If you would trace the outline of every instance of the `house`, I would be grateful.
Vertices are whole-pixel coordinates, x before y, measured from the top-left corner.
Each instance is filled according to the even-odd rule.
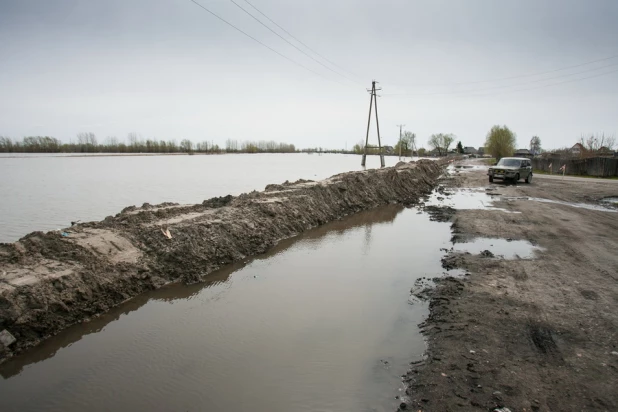
[[[531,152],[527,149],[519,149],[514,153],[514,157],[532,157],[532,156]]]
[[[394,147],[392,146],[383,146],[383,153],[387,155],[393,155],[394,153]]]
[[[578,156],[583,154],[588,151],[587,150],[581,143],[577,143],[570,149],[570,153]]]
[[[464,154],[473,155],[477,155],[478,153],[477,149],[473,147],[465,147],[463,148],[463,152]]]
[[[483,147],[479,147],[477,151],[477,155],[482,156],[485,154],[485,148]]]
[[[602,156],[611,156],[613,155],[613,151],[607,147],[605,146],[601,146],[597,151],[598,154]]]

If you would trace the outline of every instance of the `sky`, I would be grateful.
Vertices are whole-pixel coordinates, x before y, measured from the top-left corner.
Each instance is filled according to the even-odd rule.
[[[310,1],[260,0],[194,0],[246,33],[251,39],[189,0],[0,0],[0,135],[16,138],[33,135],[49,135],[69,143],[80,132],[94,132],[101,143],[111,136],[124,138],[132,131],[146,138],[223,142],[227,139],[248,140],[274,140],[302,147],[349,148],[365,138],[371,81],[379,81],[378,113],[383,144],[394,145],[399,137],[398,123],[417,135],[417,145],[427,147],[427,138],[434,133],[454,133],[464,146],[482,146],[489,129],[495,124],[506,125],[516,133],[518,147],[528,147],[531,136],[539,135],[544,149],[572,146],[584,133],[618,134],[618,0],[314,0]],[[300,52],[245,13],[235,2],[307,54]],[[377,143],[374,119],[369,140]],[[265,18],[265,14],[294,38]]]

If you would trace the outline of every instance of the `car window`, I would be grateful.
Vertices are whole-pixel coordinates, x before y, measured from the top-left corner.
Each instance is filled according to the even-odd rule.
[[[515,159],[503,159],[505,158],[501,159],[500,160],[497,165],[500,166],[515,167],[519,167],[521,164],[521,160]]]

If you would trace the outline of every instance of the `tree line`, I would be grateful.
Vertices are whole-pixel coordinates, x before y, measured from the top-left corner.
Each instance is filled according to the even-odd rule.
[[[78,133],[75,142],[65,143],[56,138],[48,136],[30,136],[17,140],[7,137],[0,136],[0,152],[7,153],[292,153],[297,151],[293,144],[281,143],[273,141],[241,141],[228,139],[224,148],[211,141],[194,142],[185,138],[178,143],[176,140],[166,140],[144,139],[135,133],[130,133],[124,141],[114,137],[109,137],[101,144],[94,133]]]

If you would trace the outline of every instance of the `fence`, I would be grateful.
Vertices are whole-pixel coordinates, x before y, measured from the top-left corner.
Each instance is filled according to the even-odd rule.
[[[556,157],[552,158],[538,158],[532,159],[532,165],[534,169],[559,174],[563,173],[559,169],[566,164],[566,174],[571,175],[582,175],[600,177],[614,177],[618,176],[618,158],[604,157],[597,157],[578,159],[574,159]],[[553,167],[549,169],[550,164]]]

